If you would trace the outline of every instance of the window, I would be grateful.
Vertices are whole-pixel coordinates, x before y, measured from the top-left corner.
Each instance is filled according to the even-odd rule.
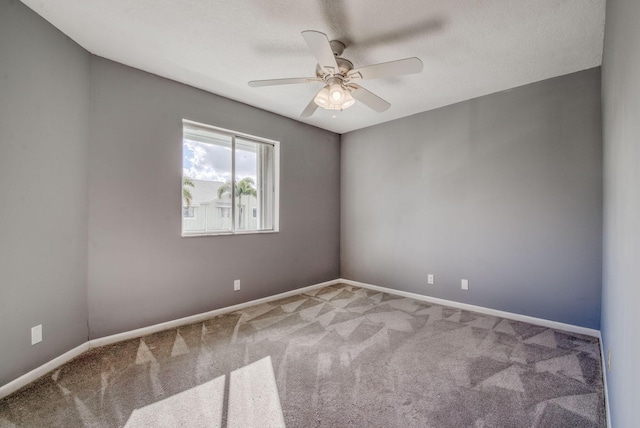
[[[187,207],[183,206],[183,218],[195,218],[194,207]]]
[[[183,179],[183,209],[182,236],[194,236],[226,234],[273,232],[278,231],[278,213],[279,143],[274,141],[183,120]]]

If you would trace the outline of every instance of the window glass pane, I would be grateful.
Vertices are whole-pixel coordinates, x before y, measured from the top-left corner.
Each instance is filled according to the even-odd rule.
[[[236,229],[240,231],[245,230],[258,230],[258,223],[249,213],[257,206],[258,194],[256,186],[257,184],[257,172],[256,143],[238,138],[236,138],[236,153],[235,157],[236,165]]]
[[[194,218],[194,207],[192,206],[188,207],[184,207],[183,205],[183,218]]]
[[[230,214],[232,199],[231,191],[232,165],[232,140],[231,136],[205,129],[185,125],[183,136],[183,214],[185,209],[190,216],[183,215],[182,226],[182,234],[203,234],[217,232],[231,231],[233,226]]]
[[[274,194],[273,171],[273,145],[254,141],[238,137],[235,142],[236,184],[236,231],[261,230],[273,230],[273,204]]]

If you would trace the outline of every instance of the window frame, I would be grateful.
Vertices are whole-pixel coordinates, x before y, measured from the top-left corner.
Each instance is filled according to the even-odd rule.
[[[191,232],[182,230],[182,221],[181,224],[181,237],[231,236],[236,235],[279,233],[279,204],[280,182],[280,142],[278,141],[252,135],[206,124],[186,119],[182,119],[181,140],[182,156],[184,156],[184,136],[185,126],[190,126],[229,136],[232,142],[231,151],[231,164],[232,188],[235,188],[236,178],[235,174],[236,162],[236,138],[240,138],[261,144],[266,144],[272,146],[273,150],[273,224],[271,229],[245,230],[236,230],[236,197],[235,192],[232,192],[230,211],[232,230],[216,231],[198,231]],[[182,192],[181,194],[181,207],[182,205]],[[185,176],[181,174],[182,180]]]

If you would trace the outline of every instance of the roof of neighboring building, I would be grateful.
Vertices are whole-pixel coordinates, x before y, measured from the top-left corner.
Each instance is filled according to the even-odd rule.
[[[217,192],[219,187],[223,185],[223,182],[191,179],[195,187],[187,186],[186,187],[191,193],[193,197],[192,200],[191,205],[199,205],[205,203],[211,202],[218,199]],[[223,199],[227,199],[226,197]]]

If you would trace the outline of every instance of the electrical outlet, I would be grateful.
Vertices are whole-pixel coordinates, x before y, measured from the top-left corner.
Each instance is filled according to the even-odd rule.
[[[469,281],[466,279],[462,279],[461,282],[461,289],[464,290],[469,290]]]
[[[435,284],[435,279],[433,274],[428,274],[428,276],[427,281],[429,285],[431,285]]]
[[[608,372],[611,371],[611,362],[612,354],[610,349],[609,348],[607,355],[607,370]]]
[[[240,280],[238,279],[236,280],[234,280],[234,291],[239,291],[240,289]]]
[[[34,345],[42,341],[42,326],[41,324],[31,328],[31,344]]]

